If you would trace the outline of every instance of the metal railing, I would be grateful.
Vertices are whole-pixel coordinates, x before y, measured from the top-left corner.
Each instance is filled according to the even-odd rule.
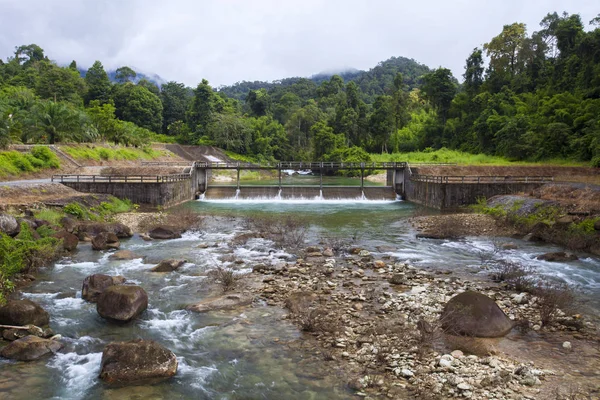
[[[438,176],[414,174],[409,178],[413,181],[431,183],[448,183],[452,184],[457,183],[545,183],[554,181],[554,176]]]
[[[164,162],[154,162],[142,161],[141,164],[143,166],[190,166],[194,165],[194,162],[188,161],[184,161]]]
[[[400,169],[406,166],[406,162],[366,162],[362,163],[346,162],[297,162],[262,163],[236,162],[195,162],[195,166],[199,168],[216,169],[292,169],[296,170],[311,169]]]
[[[184,181],[190,179],[190,174],[154,175],[128,175],[124,176],[108,175],[90,175],[68,174],[61,174],[59,175],[53,175],[51,179],[52,182],[66,183],[86,182],[91,183],[160,183]]]

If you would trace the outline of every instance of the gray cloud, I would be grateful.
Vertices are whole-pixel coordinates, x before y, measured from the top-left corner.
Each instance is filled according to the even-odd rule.
[[[565,0],[561,1],[523,0],[488,1],[480,0],[437,1],[361,0],[304,0],[300,1],[248,0],[57,0],[0,0],[0,57],[5,58],[13,54],[15,46],[32,43],[40,45],[49,57],[64,65],[74,59],[85,68],[98,59],[108,68],[129,65],[141,71],[155,73],[168,80],[177,80],[194,87],[204,77],[215,86],[243,80],[270,80],[293,76],[308,76],[321,71],[349,67],[367,69],[392,56],[406,56],[433,67],[442,66],[450,68],[459,79],[463,73],[464,61],[474,47],[482,45],[501,31],[503,25],[518,21],[526,23],[529,33],[539,29],[539,22],[549,11],[580,13],[585,24],[597,14],[598,8],[588,0]]]

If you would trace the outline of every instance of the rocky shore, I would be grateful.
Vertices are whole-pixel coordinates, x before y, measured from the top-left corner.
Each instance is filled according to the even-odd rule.
[[[330,251],[311,248],[306,252],[307,256],[294,263],[281,263],[274,266],[254,265],[253,279],[262,280],[263,286],[254,293],[271,305],[285,307],[289,310],[288,317],[298,324],[324,359],[345,371],[346,379],[358,396],[368,398],[419,398],[524,399],[565,398],[574,391],[598,395],[597,381],[584,376],[576,377],[570,375],[572,366],[553,359],[570,356],[575,352],[593,352],[598,340],[596,327],[578,314],[570,315],[558,310],[559,317],[551,324],[544,327],[540,319],[538,299],[528,294],[509,291],[493,284],[466,281],[453,276],[450,271],[436,272],[418,269],[406,263],[374,259],[368,251],[356,249],[355,254],[338,257],[322,256]],[[483,294],[494,300],[515,325],[513,337],[490,339],[445,334],[441,328],[440,316],[445,305],[453,296],[466,291],[472,291]],[[538,339],[547,336],[560,337],[560,342],[546,359],[540,354],[534,361],[510,345],[530,330]],[[577,367],[592,370],[600,366],[597,361],[591,365]]]

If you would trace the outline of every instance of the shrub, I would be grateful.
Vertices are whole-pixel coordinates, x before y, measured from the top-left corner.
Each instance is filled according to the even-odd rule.
[[[43,167],[48,168],[60,168],[60,160],[56,154],[51,150],[47,147],[43,146],[34,146],[31,151],[31,155],[36,159],[43,161]]]
[[[232,269],[218,267],[210,272],[209,276],[212,282],[220,284],[224,292],[227,292],[234,289],[237,285],[239,280],[241,279],[241,275],[236,275]]]
[[[564,311],[570,309],[573,305],[575,298],[573,291],[566,283],[547,280],[540,280],[535,287],[533,292],[537,299],[537,305],[539,312],[542,325],[545,326],[553,322],[559,311]]]
[[[294,216],[278,217],[264,216],[245,219],[244,225],[247,229],[261,236],[271,240],[281,247],[285,248],[298,249],[305,243],[305,238],[308,231],[308,223],[301,218]]]
[[[502,261],[498,263],[497,262],[495,270],[491,275],[492,279],[496,282],[502,282],[506,283],[508,287],[520,292],[524,291],[528,292],[532,291],[535,282],[534,277],[534,272],[532,267],[528,267],[514,262],[506,261]]]
[[[66,205],[63,209],[64,212],[73,216],[79,219],[83,219],[87,217],[88,215],[88,211],[83,208],[79,203],[74,202]]]

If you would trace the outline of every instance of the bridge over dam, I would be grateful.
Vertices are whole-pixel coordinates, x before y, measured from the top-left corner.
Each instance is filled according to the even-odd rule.
[[[257,198],[278,200],[299,199],[312,200],[344,199],[371,200],[392,200],[401,199],[441,210],[450,210],[474,203],[481,197],[487,198],[495,195],[528,192],[554,180],[552,176],[435,176],[418,174],[419,165],[400,162],[358,163],[316,162],[247,163],[237,162],[212,162],[198,161],[190,163],[146,162],[144,166],[169,169],[180,167],[180,173],[160,175],[83,175],[73,174],[52,176],[52,182],[59,182],[80,192],[110,194],[120,198],[126,198],[135,203],[153,206],[169,207],[194,199],[246,199]],[[259,181],[247,185],[240,175],[245,171],[269,171],[273,178],[265,185]],[[365,177],[375,171],[386,171],[386,182],[377,186],[365,181]],[[287,175],[292,173],[311,174],[311,184],[288,183]],[[355,178],[352,185],[337,184],[332,176],[350,172]],[[218,183],[210,177],[226,170],[232,180],[226,183]]]

